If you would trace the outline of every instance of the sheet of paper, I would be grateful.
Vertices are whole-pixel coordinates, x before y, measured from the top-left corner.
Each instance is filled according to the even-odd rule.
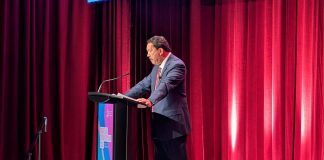
[[[120,93],[118,93],[117,96],[121,97],[134,101],[136,101],[136,99],[129,97]],[[145,108],[148,106],[141,104],[137,104],[137,108]]]

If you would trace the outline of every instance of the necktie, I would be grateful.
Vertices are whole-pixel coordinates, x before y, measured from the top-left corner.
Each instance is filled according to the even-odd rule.
[[[155,90],[156,89],[159,83],[161,75],[161,69],[159,66],[158,68],[156,76],[155,86]]]

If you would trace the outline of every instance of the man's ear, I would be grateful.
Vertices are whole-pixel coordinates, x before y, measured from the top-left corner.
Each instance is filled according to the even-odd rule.
[[[159,55],[162,56],[164,52],[163,48],[161,48],[157,49],[159,50]]]

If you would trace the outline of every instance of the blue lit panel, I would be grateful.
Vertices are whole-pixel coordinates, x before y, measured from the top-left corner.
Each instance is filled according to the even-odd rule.
[[[103,2],[109,2],[111,0],[87,0],[88,3],[92,3]]]

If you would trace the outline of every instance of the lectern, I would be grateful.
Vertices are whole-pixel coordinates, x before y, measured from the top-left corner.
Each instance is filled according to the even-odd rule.
[[[131,98],[122,95],[118,95],[96,92],[88,92],[88,98],[92,101],[98,103],[98,125],[97,134],[98,138],[97,139],[97,147],[96,151],[97,160],[114,160],[127,159],[127,126],[128,128],[127,108],[132,106],[143,105]]]

